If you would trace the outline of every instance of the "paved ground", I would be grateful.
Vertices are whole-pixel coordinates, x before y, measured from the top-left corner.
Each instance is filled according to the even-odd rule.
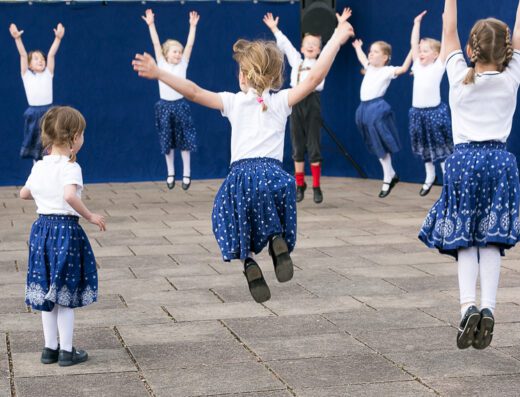
[[[222,263],[212,234],[209,213],[219,181],[195,181],[188,194],[179,188],[168,192],[162,183],[88,185],[84,202],[93,210],[107,213],[108,232],[98,233],[93,226],[82,223],[90,237],[99,265],[101,299],[96,305],[76,311],[75,345],[88,350],[92,358],[87,363],[68,368],[38,363],[43,340],[40,315],[27,309],[23,301],[28,232],[34,217],[34,203],[16,199],[16,188],[0,188],[0,396],[236,396],[248,397],[431,396],[519,396],[520,381],[520,251],[511,250],[503,264],[495,340],[486,351],[457,351],[455,341],[458,313],[456,267],[453,261],[423,247],[415,237],[423,217],[440,190],[436,187],[425,200],[417,195],[420,186],[400,183],[390,197],[383,200],[376,198],[379,182],[324,177],[324,204],[317,206],[308,197],[298,208],[299,237],[293,259],[297,267],[293,281],[282,285],[276,282],[269,257],[263,254],[259,258],[273,297],[262,306],[251,300],[239,263]]]

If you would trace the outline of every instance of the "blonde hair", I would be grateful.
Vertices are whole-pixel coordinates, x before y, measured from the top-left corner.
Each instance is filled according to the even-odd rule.
[[[39,50],[33,50],[28,53],[28,63],[30,64],[34,55],[34,54],[39,53],[43,57],[46,62],[47,60],[46,55],[43,51]]]
[[[165,58],[168,52],[171,47],[180,47],[182,51],[184,48],[182,44],[179,41],[171,39],[167,39],[162,45],[161,47],[162,49],[163,55]]]
[[[440,54],[441,48],[441,42],[438,40],[431,38],[423,38],[420,41],[420,42],[424,42],[428,43],[428,44],[433,51],[438,53],[439,54]]]
[[[263,41],[261,40],[251,41],[240,39],[233,46],[233,58],[238,64],[241,71],[247,80],[248,86],[256,90],[258,97],[261,97],[262,93],[267,89],[279,90],[283,83],[284,59],[282,52],[278,48],[275,42],[271,41]],[[266,105],[263,101],[261,102],[263,111],[268,110]]]
[[[371,45],[378,45],[383,53],[384,54],[388,56],[388,58],[385,64],[386,65],[390,64],[392,53],[392,46],[388,43],[384,41],[376,41]]]
[[[59,146],[68,146],[72,147],[74,142],[75,138],[83,133],[86,127],[86,121],[82,114],[77,110],[68,106],[57,106],[49,109],[44,115],[40,123],[42,145],[44,149],[48,149],[54,145]],[[75,163],[76,159],[76,154],[72,153],[70,161]]]
[[[495,64],[499,72],[503,72],[513,57],[513,49],[510,30],[507,24],[495,18],[488,18],[477,21],[471,30],[467,46],[472,51],[471,60],[471,67],[462,83],[467,84],[473,84],[475,81],[475,64],[478,62],[485,64]]]

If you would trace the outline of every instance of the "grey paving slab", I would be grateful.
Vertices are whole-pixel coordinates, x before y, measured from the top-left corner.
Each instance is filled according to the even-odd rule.
[[[274,283],[269,285],[271,293],[271,301],[284,301],[301,298],[309,298],[316,297],[317,295],[296,283],[291,283],[287,285],[282,285]],[[248,300],[250,295],[247,285],[242,287],[229,287],[225,288],[221,287],[216,287],[212,289],[220,298],[226,302],[239,302]]]
[[[3,376],[1,377],[0,378],[0,397],[10,397],[11,395],[10,385],[9,378]]]
[[[512,397],[517,397],[520,389],[520,377],[517,373],[513,375],[498,376],[464,377],[460,378],[438,379],[429,380],[428,383],[443,396],[458,396],[462,397],[479,396],[489,396]]]
[[[41,317],[38,313],[10,313],[8,314],[0,314],[0,332],[21,331],[42,330]]]
[[[11,297],[13,298],[5,298],[1,300],[0,301],[0,314],[15,313],[23,313],[27,311],[26,308],[26,304],[25,306],[24,300],[16,297]]]
[[[363,305],[360,301],[348,296],[330,296],[332,297],[320,298],[295,298],[290,303],[279,301],[269,301],[265,303],[267,307],[280,316],[307,314],[314,314],[336,312],[340,312],[360,309]]]
[[[177,321],[191,321],[210,320],[232,318],[257,317],[262,317],[273,316],[274,314],[262,306],[252,302],[232,302],[230,303],[202,304],[188,306],[182,305],[179,306],[167,305],[166,308]]]
[[[369,384],[348,385],[340,387],[316,388],[306,388],[296,390],[298,397],[343,397],[347,396],[366,397],[378,397],[382,396],[389,397],[430,397],[435,394],[427,387],[416,381],[403,381],[401,382],[385,382]]]

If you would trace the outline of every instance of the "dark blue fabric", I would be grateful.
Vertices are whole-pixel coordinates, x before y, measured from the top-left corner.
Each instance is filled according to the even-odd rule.
[[[212,215],[213,232],[220,248],[224,260],[245,259],[253,252],[258,255],[266,246],[270,237],[274,235],[280,235],[285,239],[290,253],[294,249],[296,238],[296,186],[294,178],[283,170],[279,161],[271,158],[253,158],[236,161],[232,164],[230,172],[224,181],[215,198]]]
[[[519,211],[520,207],[520,187],[517,163],[515,156],[507,151],[504,143],[490,142],[456,144],[454,153],[446,160],[446,169],[441,196],[429,212],[424,221],[419,237],[429,248],[437,248],[441,252],[457,257],[457,249],[475,246],[484,247],[490,244],[499,246],[503,255],[505,249],[513,247],[519,239],[520,233]]]
[[[41,141],[40,120],[45,113],[52,105],[45,105],[43,106],[29,106],[23,115],[24,119],[24,131],[22,145],[20,151],[20,156],[21,158],[38,160],[42,158],[42,146]]]
[[[409,112],[409,128],[412,150],[415,155],[419,157],[425,162],[429,162],[444,161],[453,151],[453,140],[451,126],[451,119],[448,107],[445,103],[441,103],[437,107],[427,108],[418,108],[412,107]]]
[[[25,301],[29,305],[35,310],[52,311],[55,304],[72,308],[86,306],[96,301],[98,293],[98,282],[95,258],[87,236],[78,222],[78,217],[62,215],[40,215],[31,228],[29,243],[29,257]]]
[[[162,154],[167,154],[172,149],[177,149],[185,151],[195,151],[197,147],[196,144],[196,131],[192,119],[190,106],[185,99],[180,99],[173,101],[164,100],[160,99],[155,105],[156,128],[159,136],[159,140]]]

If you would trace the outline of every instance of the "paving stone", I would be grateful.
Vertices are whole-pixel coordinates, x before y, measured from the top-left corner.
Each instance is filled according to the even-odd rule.
[[[111,268],[119,269],[122,267],[128,268],[134,266],[162,266],[167,267],[176,265],[175,261],[167,255],[152,255],[148,256],[119,256],[100,258],[96,258],[96,260],[102,269],[108,268],[113,269]]]
[[[167,315],[159,306],[133,305],[129,304],[129,308],[115,309],[107,309],[97,310],[93,308],[90,310],[77,310],[75,316],[75,329],[85,327],[107,327],[131,324],[136,325],[154,323],[163,323],[172,321]]]
[[[23,313],[27,312],[26,306],[23,299],[22,299],[14,297],[10,298],[5,298],[1,300],[0,301],[0,314],[13,313]]]
[[[0,314],[0,332],[24,331],[37,330],[42,330],[41,315],[38,313],[10,313],[8,314]]]
[[[449,396],[469,397],[478,396],[489,396],[512,397],[517,397],[520,389],[520,377],[517,373],[513,375],[499,376],[487,376],[473,377],[432,379],[427,382],[442,395]]]
[[[366,397],[378,397],[382,396],[389,397],[430,397],[435,394],[425,386],[416,381],[405,381],[403,382],[386,382],[369,384],[349,385],[340,387],[324,388],[319,389],[313,388],[306,388],[297,390],[297,397],[343,397],[347,396]]]
[[[6,339],[6,334],[4,333],[0,333],[0,353],[5,353],[7,352]]]
[[[5,376],[1,376],[0,379],[0,397],[9,397],[11,396],[10,383],[9,378]]]
[[[273,316],[273,314],[268,310],[252,301],[250,302],[207,304],[187,306],[184,305],[180,306],[167,305],[166,308],[177,321],[191,321],[210,320],[232,318],[255,317],[260,317]]]
[[[275,313],[281,316],[305,314],[314,314],[334,312],[339,312],[360,309],[363,305],[359,301],[349,296],[331,296],[333,297],[321,298],[295,298],[289,303],[281,301],[271,301],[265,302],[265,305]]]
[[[199,276],[204,275],[209,276],[218,274],[216,270],[208,265],[204,264],[195,264],[188,266],[182,266],[174,264],[168,267],[162,266],[131,266],[131,271],[139,278],[175,277],[192,276]]]
[[[227,394],[229,393],[223,394],[210,394],[212,395],[204,394],[203,396],[206,397],[253,397],[251,396],[258,397],[287,397],[294,396],[289,391],[285,390],[278,390],[276,391],[268,391],[264,392],[256,391],[252,393],[237,393]],[[202,397],[201,395],[196,397]]]
[[[316,295],[299,285],[291,282],[289,285],[271,284],[269,286],[271,293],[271,302],[276,301],[284,301],[301,298],[309,298],[316,297]],[[229,287],[225,288],[221,287],[216,287],[212,289],[220,298],[226,302],[242,302],[251,299],[251,295],[246,285],[242,287]]]

